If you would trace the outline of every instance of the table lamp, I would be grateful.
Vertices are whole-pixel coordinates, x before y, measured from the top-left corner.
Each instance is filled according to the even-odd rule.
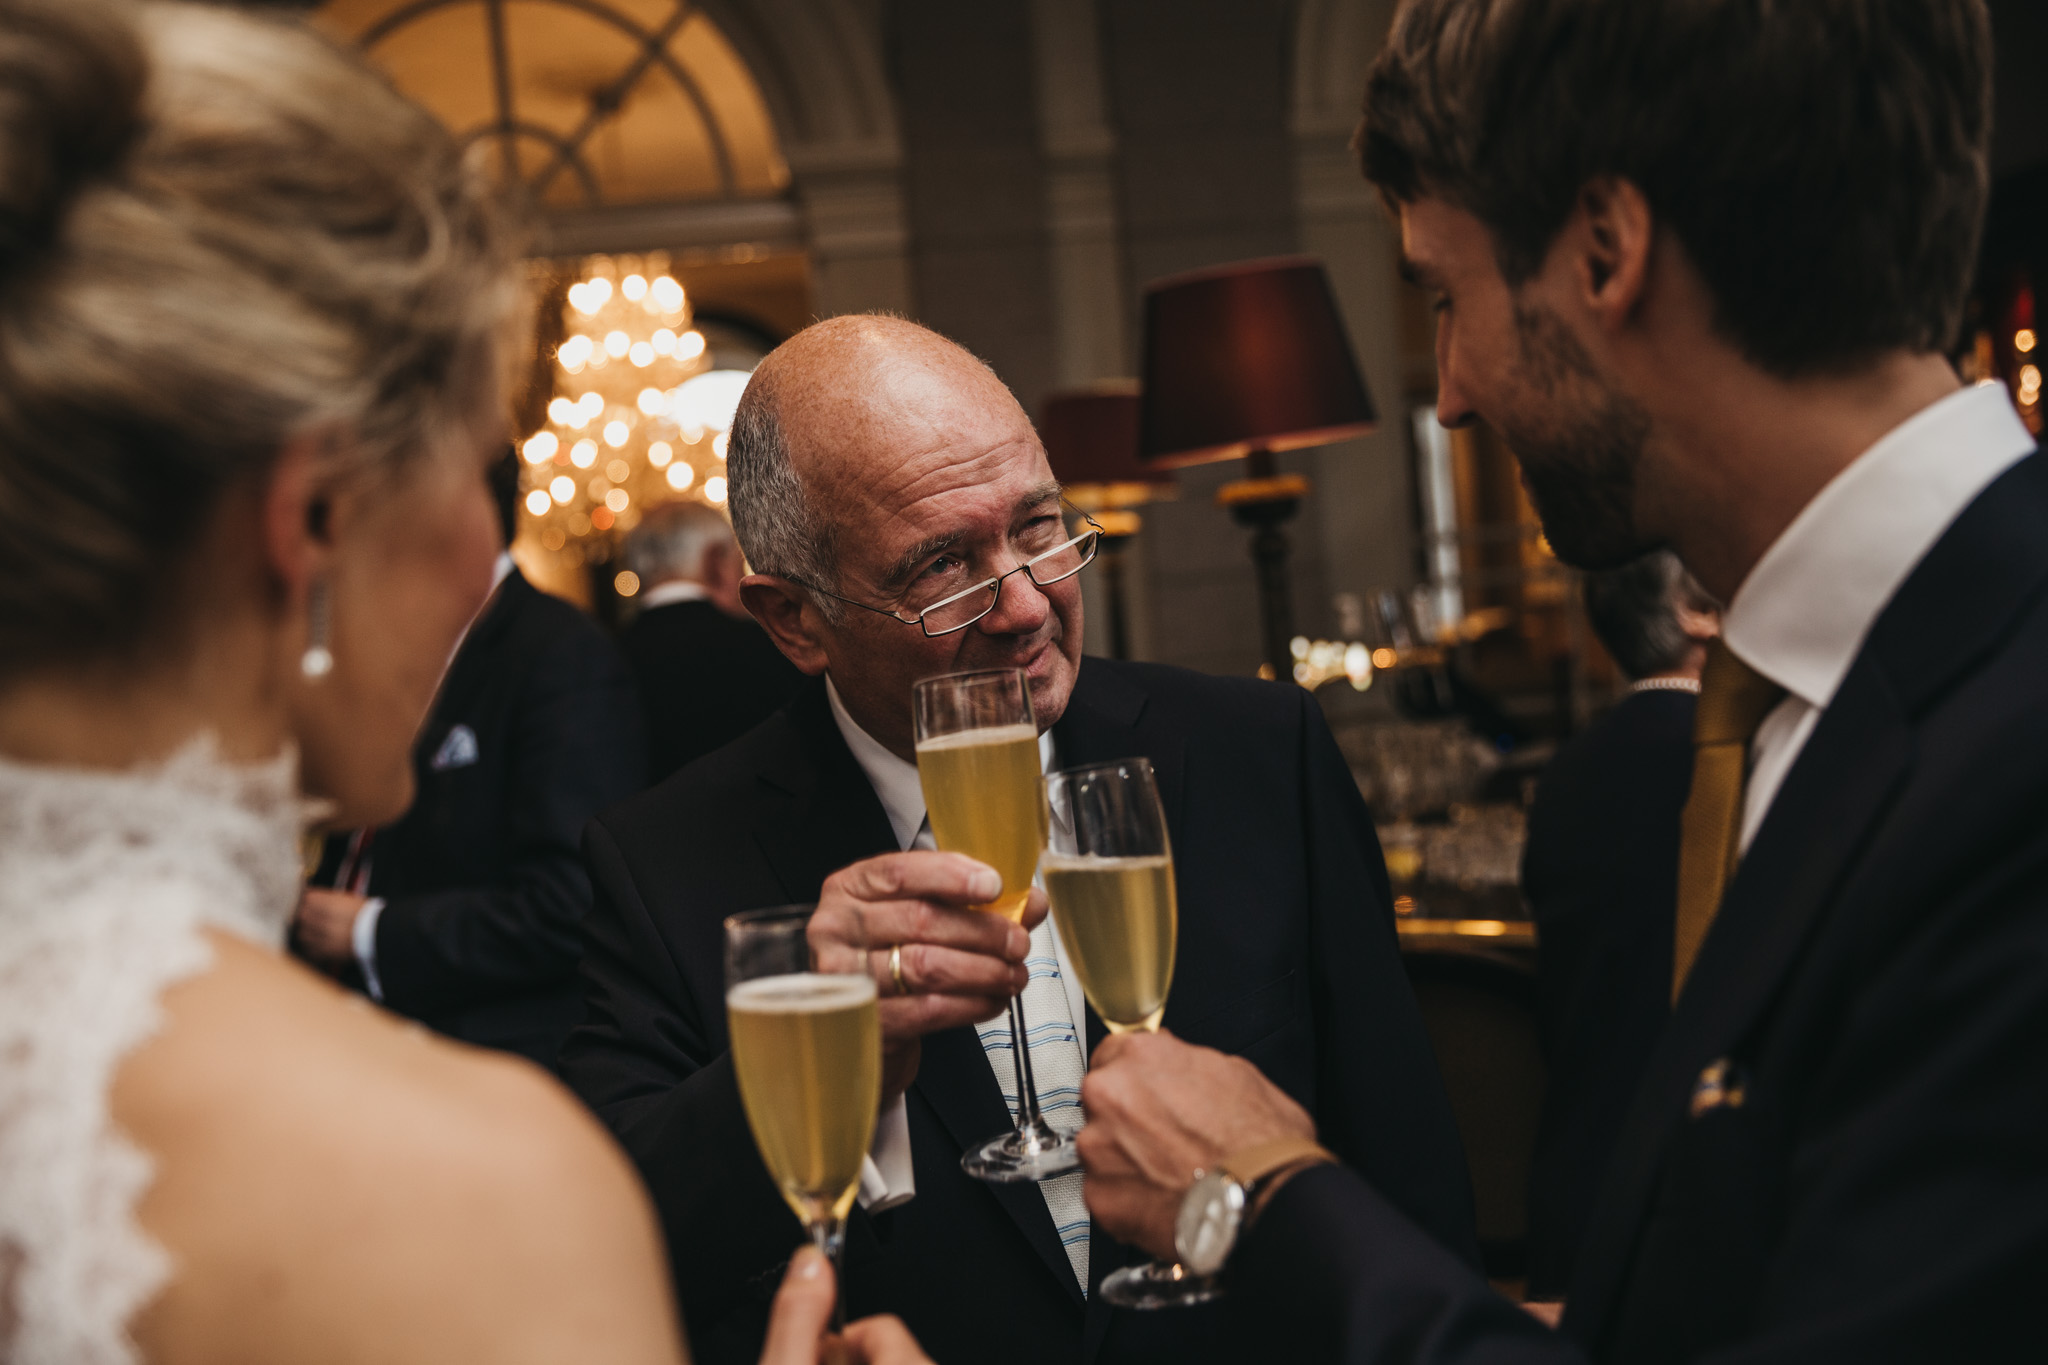
[[[1293,631],[1287,538],[1281,529],[1310,489],[1304,476],[1277,473],[1273,457],[1276,452],[1327,444],[1369,432],[1377,419],[1320,261],[1296,257],[1241,262],[1158,281],[1145,290],[1140,453],[1147,465],[1164,468],[1242,458],[1245,476],[1219,489],[1216,501],[1253,532],[1250,545],[1260,584],[1263,676],[1288,678]]]
[[[1140,397],[1134,381],[1109,381],[1087,388],[1056,393],[1047,398],[1040,422],[1040,434],[1052,469],[1069,501],[1094,517],[1103,529],[1099,559],[1104,575],[1111,657],[1129,658],[1124,555],[1128,542],[1142,527],[1137,507],[1173,493],[1172,473],[1139,460]]]

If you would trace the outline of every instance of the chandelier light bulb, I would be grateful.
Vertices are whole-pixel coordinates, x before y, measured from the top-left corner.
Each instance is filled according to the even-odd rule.
[[[712,442],[713,451],[716,457],[721,460],[727,459],[728,455],[730,437],[728,432],[722,431],[717,433]]]
[[[607,508],[616,514],[624,512],[630,504],[630,497],[626,490],[615,487],[605,494],[604,501]]]
[[[645,278],[636,273],[629,275],[621,282],[620,291],[627,301],[638,302],[647,295],[649,287]]]
[[[637,403],[641,412],[649,416],[656,416],[661,413],[665,404],[665,395],[657,388],[650,387],[642,390],[638,396]]]
[[[525,500],[525,506],[530,515],[537,517],[545,515],[552,505],[550,492],[545,489],[536,488],[528,493]]]
[[[577,468],[588,468],[595,463],[597,447],[595,442],[587,438],[577,442],[571,450],[571,461]]]
[[[566,505],[574,499],[576,492],[575,484],[568,476],[562,475],[553,479],[549,486],[549,492],[556,503]]]
[[[694,477],[694,468],[687,463],[679,462],[669,466],[666,478],[672,488],[680,491],[688,488]]]
[[[622,447],[626,442],[630,433],[630,429],[624,421],[614,420],[606,425],[603,432],[604,439],[607,444],[615,448]]]
[[[550,420],[561,426],[572,426],[580,425],[581,411],[579,405],[564,397],[556,397],[549,402],[547,410]]]
[[[629,352],[630,362],[637,367],[644,368],[652,364],[655,358],[655,350],[649,342],[639,342],[632,345]]]
[[[611,281],[602,277],[594,277],[584,285],[585,295],[591,302],[591,307],[585,311],[594,312],[602,308],[609,300],[613,292]]]
[[[727,497],[727,481],[724,477],[714,475],[706,480],[704,486],[704,494],[708,501],[715,505],[724,505]]]
[[[656,330],[650,339],[650,343],[656,353],[665,356],[675,355],[677,343],[677,335],[670,329],[665,327]]]
[[[671,277],[663,274],[651,283],[651,294],[655,303],[664,313],[676,313],[683,309],[685,301],[685,292],[681,284]]]
[[[530,464],[541,464],[552,458],[559,448],[559,439],[551,432],[543,430],[535,433],[524,443],[523,450],[524,457]]]
[[[605,475],[614,483],[623,483],[630,477],[631,469],[628,463],[622,459],[612,459],[605,468]]]
[[[656,469],[662,469],[669,465],[674,455],[673,448],[668,442],[658,440],[650,444],[647,454],[649,464]]]
[[[630,339],[623,330],[614,330],[605,335],[604,344],[606,352],[613,357],[624,357],[630,348]]]
[[[693,329],[678,336],[675,345],[675,357],[680,360],[690,360],[702,355],[706,348],[706,341],[702,333]]]

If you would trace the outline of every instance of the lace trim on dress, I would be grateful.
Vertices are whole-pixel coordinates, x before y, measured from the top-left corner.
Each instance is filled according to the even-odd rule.
[[[163,763],[117,773],[0,762],[0,1361],[10,1365],[130,1365],[137,1357],[127,1330],[130,1319],[169,1280],[170,1258],[140,1227],[135,1210],[153,1175],[149,1157],[113,1126],[110,1089],[120,1061],[161,1027],[161,992],[212,962],[202,928],[215,927],[279,950],[299,893],[298,840],[308,808],[298,795],[294,754],[256,765],[229,765],[211,738],[202,736]]]

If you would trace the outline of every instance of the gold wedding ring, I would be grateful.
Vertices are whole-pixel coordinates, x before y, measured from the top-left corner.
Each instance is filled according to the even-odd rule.
[[[897,996],[909,995],[902,968],[902,946],[900,943],[892,947],[890,955],[890,970]]]

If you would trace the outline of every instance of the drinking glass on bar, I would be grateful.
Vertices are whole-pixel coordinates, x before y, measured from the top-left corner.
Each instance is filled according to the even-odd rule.
[[[1045,778],[1051,818],[1050,844],[1042,864],[1046,886],[1062,942],[1087,998],[1111,1032],[1156,1031],[1165,1008],[1173,973],[1177,940],[1177,910],[1171,846],[1153,771],[1147,759],[1134,758],[1057,772]],[[1147,1309],[1198,1304],[1222,1293],[1214,1278],[1190,1275],[1178,1264],[1151,1262],[1119,1269],[1104,1278],[1098,1292],[1114,1306]]]
[[[1003,880],[998,899],[974,908],[1020,920],[1045,843],[1047,829],[1038,736],[1027,679],[1021,670],[1006,669],[945,675],[917,682],[913,694],[917,762],[935,841],[941,850],[964,853],[994,868]],[[1021,998],[1011,997],[1009,1018],[1019,1098],[1014,1130],[962,1155],[963,1171],[992,1182],[1038,1181],[1078,1169],[1079,1159],[1072,1139],[1051,1127],[1043,1117],[1035,1091]]]
[[[811,905],[746,912],[724,920],[728,1027],[735,1072],[747,1119],[766,1168],[817,1247],[839,1271],[845,1221],[856,1197],[863,1160],[871,1144],[881,1093],[881,1038],[875,985],[867,975],[816,972],[807,936]],[[835,1306],[834,1327],[843,1324],[842,1304]]]

